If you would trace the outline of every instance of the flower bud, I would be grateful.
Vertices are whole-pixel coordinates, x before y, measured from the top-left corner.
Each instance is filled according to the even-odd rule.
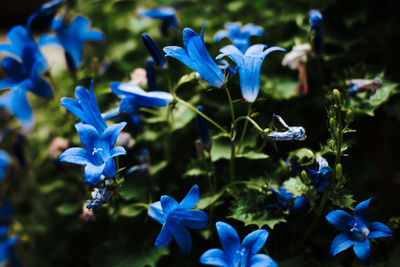
[[[352,110],[348,110],[346,114],[345,121],[348,125],[349,124],[354,121],[354,112]]]
[[[142,33],[142,40],[146,48],[154,60],[155,64],[159,67],[163,68],[166,64],[166,62],[164,56],[163,56],[161,51],[157,45],[154,41],[148,34],[144,33],[143,35]]]

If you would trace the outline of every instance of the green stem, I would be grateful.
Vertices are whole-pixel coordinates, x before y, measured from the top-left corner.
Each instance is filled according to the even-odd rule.
[[[256,129],[258,131],[263,134],[267,133],[252,119],[248,116],[241,116],[236,119],[234,123],[235,123],[241,120],[246,120],[246,122],[250,122]]]
[[[246,133],[249,120],[246,120],[243,128],[239,142],[238,149],[240,151],[241,146],[244,139]],[[248,109],[247,115],[246,117],[250,118],[252,103],[250,103]]]
[[[235,117],[233,105],[230,93],[228,88],[226,84],[225,89],[227,95],[230,108],[231,118],[233,123],[235,121]]]
[[[201,116],[216,127],[217,128],[228,137],[231,138],[231,135],[223,128],[217,123],[213,120],[203,113],[199,111],[199,110],[189,103],[185,101],[177,96],[174,98],[180,103],[184,105]]]
[[[234,181],[235,179],[235,152],[236,152],[234,140],[235,139],[234,132],[234,127],[235,115],[232,100],[229,90],[226,84],[225,85],[225,89],[228,99],[230,110],[232,122],[231,123],[230,136],[231,156],[229,164],[229,171],[230,181]]]

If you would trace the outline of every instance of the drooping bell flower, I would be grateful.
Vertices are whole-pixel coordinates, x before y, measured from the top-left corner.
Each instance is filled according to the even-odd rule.
[[[166,63],[161,51],[155,42],[148,34],[144,33],[143,35],[142,33],[142,40],[147,50],[150,54],[154,61],[155,65],[161,68],[165,67]]]
[[[258,95],[260,87],[260,78],[261,66],[263,61],[268,54],[274,51],[286,51],[285,49],[278,47],[273,47],[263,50],[268,46],[260,44],[256,44],[248,48],[244,55],[236,46],[230,45],[226,46],[220,49],[221,54],[216,58],[218,60],[226,56],[227,56],[233,60],[239,68],[239,73],[241,90],[243,98],[247,101],[251,103],[255,101]]]
[[[42,27],[47,28],[49,28],[53,19],[56,14],[57,10],[66,0],[53,0],[45,3],[34,13],[28,18],[27,25],[27,27],[30,31],[31,29],[32,24],[34,21],[38,21]]]
[[[66,25],[64,17],[56,18],[52,21],[51,28],[57,35],[48,34],[42,35],[39,40],[39,46],[52,45],[61,45],[64,49],[66,60],[69,69],[73,74],[82,65],[82,57],[84,44],[88,41],[96,41],[100,42],[105,40],[104,34],[98,30],[90,29],[90,20],[82,16],[76,16],[73,20],[70,25]]]
[[[206,48],[204,41],[204,28],[206,24],[204,22],[200,37],[190,28],[185,28],[183,32],[183,40],[185,48],[180,47],[176,46],[168,46],[163,48],[163,49],[167,56],[172,57],[180,61],[184,64],[195,71],[199,73],[202,78],[215,87],[219,88],[225,84],[225,78],[223,73],[214,60],[210,56]]]
[[[103,188],[99,189],[98,188],[94,188],[92,192],[91,191],[92,200],[87,200],[86,207],[87,209],[91,210],[95,210],[99,207],[110,201],[112,194],[112,192],[111,191],[107,191],[107,188]]]
[[[139,10],[137,14],[141,17],[145,17],[154,19],[158,19],[162,21],[161,30],[162,34],[165,36],[169,35],[168,34],[168,30],[171,28],[175,29],[179,26],[178,21],[176,17],[176,11],[174,8],[170,7],[162,7],[154,9],[150,10],[148,9],[143,9]]]
[[[270,132],[266,138],[271,140],[278,141],[291,141],[295,140],[302,141],[306,139],[306,136],[304,128],[300,126],[288,126],[284,120],[278,115],[273,115],[287,130],[288,131],[280,132]]]
[[[313,48],[314,52],[318,55],[321,55],[323,46],[323,39],[322,18],[322,14],[317,10],[311,10],[309,13],[309,21],[311,25],[311,27],[310,32],[314,32],[313,41]]]
[[[309,174],[312,179],[310,185],[313,185],[316,189],[318,193],[319,193],[323,192],[326,187],[327,187],[329,182],[329,178],[331,177],[332,171],[328,163],[322,156],[318,155],[316,158],[316,161],[319,167],[320,168],[316,171],[312,169],[308,169],[306,170]]]
[[[155,246],[160,247],[166,246],[171,242],[173,236],[177,243],[183,255],[185,255],[191,252],[192,246],[192,241],[189,233],[186,228],[195,229],[201,229],[207,227],[209,220],[208,216],[205,212],[198,210],[192,210],[199,200],[200,193],[197,185],[194,185],[180,203],[179,203],[174,199],[168,196],[163,195],[160,200],[150,205],[148,209],[148,215],[153,219],[163,225],[162,229],[155,242]]]
[[[385,224],[378,222],[373,222],[369,223],[368,208],[370,202],[372,198],[369,199],[358,204],[354,210],[353,216],[342,210],[335,210],[326,215],[326,219],[338,230],[342,232],[332,241],[330,251],[331,257],[333,257],[337,254],[353,246],[354,253],[363,263],[369,265],[371,262],[371,251],[369,239],[389,237],[392,236],[392,231]]]
[[[225,222],[219,221],[216,224],[217,231],[223,250],[216,248],[210,249],[203,253],[200,258],[200,263],[211,266],[234,267],[238,266],[243,267],[276,267],[278,266],[271,257],[265,254],[257,254],[264,246],[270,233],[267,230],[261,229],[256,230],[250,233],[240,242],[238,234],[234,228]]]
[[[235,46],[244,54],[249,47],[249,43],[250,36],[259,36],[264,34],[264,30],[259,26],[250,23],[245,25],[242,28],[240,22],[235,22],[231,23],[225,23],[225,29],[227,30],[222,30],[216,33],[214,37],[215,42],[217,42],[224,38],[229,38],[232,42],[234,46]]]

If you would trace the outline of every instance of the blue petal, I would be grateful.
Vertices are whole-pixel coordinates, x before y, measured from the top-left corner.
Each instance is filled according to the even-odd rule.
[[[369,204],[372,199],[373,198],[369,198],[369,199],[360,203],[355,207],[353,215],[354,215],[354,217],[360,220],[365,224],[363,225],[368,225],[369,216],[368,215],[368,208]]]
[[[347,249],[353,245],[354,241],[351,239],[350,239],[348,235],[344,233],[340,233],[342,234],[337,235],[331,244],[330,253],[331,257],[333,257],[339,253]]]
[[[38,41],[38,43],[40,46],[55,45],[63,45],[59,42],[61,41],[54,35],[50,34],[44,34],[42,35],[41,35]]]
[[[267,255],[263,254],[258,254],[251,257],[248,267],[249,266],[254,267],[278,267],[278,266],[272,258]]]
[[[171,17],[174,17],[176,13],[175,9],[171,7],[162,7],[164,8],[151,9],[153,10],[143,9],[138,11],[138,16],[147,17],[155,19],[167,19]]]
[[[126,150],[121,146],[116,146],[118,147],[114,147],[111,151],[111,157],[114,157],[122,155],[126,155]]]
[[[233,257],[236,255],[235,251],[239,250],[240,248],[240,242],[239,237],[236,231],[233,227],[226,223],[221,221],[220,221],[216,223],[216,226],[217,230],[220,240],[221,244],[226,255],[230,260],[231,262],[235,262],[238,260],[237,259]]]
[[[79,123],[74,125],[77,131],[80,138],[81,142],[89,153],[91,153],[95,147],[101,147],[100,144],[100,137],[98,131],[92,126],[88,124]]]
[[[229,32],[226,30],[221,30],[217,32],[214,37],[214,41],[217,42],[224,38],[228,37],[229,36]]]
[[[146,63],[145,69],[146,69],[147,86],[149,91],[157,91],[156,72],[155,68],[154,67],[154,60],[152,59],[148,59]]]
[[[116,120],[120,118],[120,113],[119,108],[114,108],[116,109],[113,109],[109,111],[102,113],[102,116],[104,120]]]
[[[10,57],[5,57],[1,62],[2,67],[4,71],[8,75],[16,81],[21,81],[26,78],[26,73],[24,73],[24,67],[21,62],[14,58]]]
[[[110,158],[107,162],[102,173],[105,177],[110,178],[114,177],[115,176],[117,172],[116,167],[114,160],[115,159]]]
[[[105,164],[97,166],[92,164],[87,164],[85,168],[84,173],[85,179],[84,177],[84,182],[92,186],[96,186],[100,179],[100,178],[105,166]]]
[[[164,224],[164,213],[162,209],[161,203],[160,200],[149,205],[148,210],[148,215],[153,219],[157,221],[162,224]]]
[[[183,210],[179,208],[174,211],[170,216],[177,217],[172,219],[175,221],[176,220],[179,224],[185,227],[192,229],[201,229],[207,227],[209,223],[209,219],[207,214],[203,211],[197,210]]]
[[[148,34],[144,33],[143,35],[142,33],[142,40],[147,50],[150,54],[154,61],[157,66],[163,68],[166,64],[166,62],[159,48],[155,42]]]
[[[21,25],[17,25],[7,32],[7,37],[11,43],[12,44],[4,43],[0,44],[0,53],[13,56],[13,55],[22,58],[22,54],[23,48],[26,44],[33,42],[33,41],[27,29]]]
[[[306,195],[302,195],[300,196],[295,198],[293,203],[293,207],[295,211],[300,212],[302,213],[306,211],[307,203],[308,203]]]
[[[229,266],[225,261],[225,257],[224,253],[221,249],[213,248],[215,249],[210,249],[203,253],[200,258],[200,263],[202,264],[215,266],[224,267],[229,267]]]
[[[31,77],[33,84],[33,86],[29,88],[30,91],[41,97],[46,98],[50,98],[53,96],[53,92],[51,87],[49,83],[40,76],[38,72],[38,68],[41,63],[39,61],[35,61],[33,69],[32,67],[31,76]]]
[[[368,237],[370,239],[375,238],[379,238],[388,237],[392,236],[392,230],[382,223],[378,222],[373,222],[368,225],[370,232],[370,233]]]
[[[243,248],[244,248],[252,254],[256,254],[257,252],[261,250],[267,240],[267,239],[269,235],[268,231],[263,229],[259,229],[252,232],[245,237],[241,244]]]
[[[161,197],[160,202],[161,200],[161,205],[163,209],[165,216],[167,216],[174,210],[179,206],[178,202],[174,199],[168,196],[165,195]]]
[[[82,165],[90,164],[91,163],[89,159],[90,155],[86,149],[75,147],[74,148],[70,148],[66,150],[60,155],[59,160],[61,162],[67,162]]]
[[[127,124],[126,122],[120,122],[122,123],[115,124],[108,127],[103,133],[101,138],[111,147],[113,147],[118,137],[118,136],[122,130]]]
[[[0,150],[0,180],[2,179],[6,171],[11,159],[7,152],[3,150]]]
[[[168,228],[167,224],[163,225],[162,229],[157,238],[154,245],[157,247],[162,247],[166,246],[170,243],[172,239],[172,235]]]
[[[247,101],[251,103],[255,101],[257,97],[259,92],[260,82],[260,75],[262,60],[262,58],[260,57],[245,56],[244,64],[239,70],[240,83],[241,87],[241,91],[243,98]]]
[[[279,47],[271,47],[267,49],[262,53],[263,60],[268,54],[270,54],[272,52],[276,51],[280,51],[284,52],[287,50]]]
[[[192,241],[189,233],[185,228],[178,225],[173,225],[167,224],[168,228],[172,233],[183,255],[189,254],[191,252],[192,246]]]
[[[264,31],[262,27],[254,25],[254,24],[249,23],[249,24],[244,25],[241,30],[242,30],[242,32],[248,33],[250,35],[257,35],[255,36],[263,35],[264,33]]]
[[[371,255],[370,244],[368,239],[364,240],[366,241],[361,242],[355,241],[354,244],[353,249],[357,257],[365,264],[369,265],[371,262]]]
[[[346,212],[342,210],[333,210],[335,211],[331,211],[327,216],[326,214],[326,219],[338,230],[346,233],[354,226],[355,222],[354,218],[349,214]]]
[[[189,56],[185,49],[181,47],[175,46],[166,46],[168,47],[164,47],[163,50],[166,54],[165,56],[167,56],[172,57],[180,61],[184,64],[188,66],[190,68],[196,71],[197,65]]]
[[[221,54],[217,56],[216,60],[218,60],[225,56],[227,56],[231,58],[240,69],[243,66],[244,62],[244,56],[240,50],[236,47],[232,45],[228,45],[220,49]]]
[[[18,90],[12,90],[3,94],[0,98],[0,106],[8,110],[12,113],[15,118],[17,118],[20,123],[24,129],[28,130],[32,128],[34,123],[33,111],[30,105],[26,96],[27,90],[16,89]]]
[[[197,184],[192,187],[181,202],[180,201],[179,207],[182,209],[191,209],[196,205],[199,200],[200,194],[198,185]]]

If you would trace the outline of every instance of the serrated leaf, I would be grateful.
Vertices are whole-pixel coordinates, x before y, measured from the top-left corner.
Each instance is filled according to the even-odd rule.
[[[144,209],[144,207],[143,206],[139,206],[135,203],[134,203],[127,205],[123,207],[120,211],[120,215],[122,216],[129,217],[134,217],[140,214]]]
[[[341,208],[350,209],[352,210],[353,209],[353,205],[355,202],[354,198],[353,200],[353,195],[344,191],[340,190],[336,190],[334,191],[329,193],[328,197],[332,204]]]
[[[269,215],[267,212],[263,215],[258,217],[256,215],[249,213],[243,213],[239,212],[241,213],[235,213],[229,216],[228,217],[228,218],[232,218],[239,221],[243,222],[245,226],[251,225],[255,225],[259,227],[260,228],[266,225],[270,228],[273,229],[275,225],[279,223],[286,222],[286,220],[283,216],[277,217],[269,217]]]
[[[220,192],[210,196],[202,197],[196,205],[196,209],[200,209],[201,210],[205,209],[214,203],[223,195],[224,191],[222,191]]]
[[[283,183],[283,185],[286,189],[288,192],[292,193],[294,197],[297,197],[301,195],[305,194],[309,191],[309,187],[303,183],[299,177],[295,177],[295,178],[292,177]]]
[[[237,158],[244,158],[257,160],[260,159],[266,159],[270,157],[266,154],[258,152],[252,151],[251,151],[243,154],[239,154],[238,153]]]

